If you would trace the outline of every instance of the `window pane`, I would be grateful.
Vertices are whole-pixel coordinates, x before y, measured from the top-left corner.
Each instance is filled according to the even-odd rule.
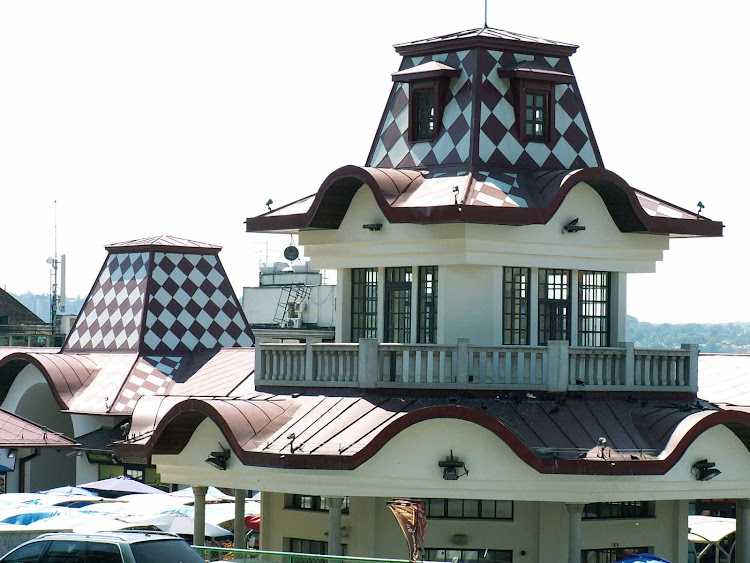
[[[503,345],[525,345],[529,344],[528,325],[528,286],[530,278],[530,269],[524,268],[505,267],[503,271]]]
[[[610,285],[610,273],[601,271],[579,271],[579,309],[578,345],[583,346],[609,346],[610,309],[609,305]]]
[[[570,340],[569,330],[570,302],[569,294],[570,270],[539,269],[539,345],[546,345],[549,340]]]
[[[458,518],[462,517],[463,513],[463,501],[460,499],[448,499],[448,518]]]
[[[465,499],[464,502],[464,511],[463,518],[479,518],[479,509],[480,501],[475,499]]]
[[[417,343],[437,343],[438,271],[438,266],[420,266],[419,271],[418,306],[417,317]]]
[[[98,543],[89,543],[87,547],[86,563],[121,563],[122,560],[119,548],[116,544]]]
[[[361,338],[377,338],[377,311],[378,289],[377,268],[357,268],[351,271],[352,277],[351,335],[352,341],[356,342]]]
[[[3,563],[20,563],[24,562],[29,563],[36,563],[48,542],[46,541],[38,541],[18,549],[4,558]]]

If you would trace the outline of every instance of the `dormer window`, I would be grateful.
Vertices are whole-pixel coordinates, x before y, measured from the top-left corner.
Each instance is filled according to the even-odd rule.
[[[545,142],[549,140],[548,132],[549,128],[549,93],[540,91],[526,90],[525,95],[525,138],[529,141],[540,141]]]
[[[554,93],[556,84],[569,84],[573,82],[573,75],[543,67],[532,61],[519,63],[513,66],[499,69],[498,73],[501,78],[510,78],[516,102],[516,115],[521,140],[528,142],[541,142],[545,143],[556,141],[552,137],[554,130]]]
[[[444,64],[433,61],[391,74],[394,82],[409,83],[409,130],[408,137],[410,142],[434,141],[438,136],[449,83],[451,78],[459,75],[460,71]]]

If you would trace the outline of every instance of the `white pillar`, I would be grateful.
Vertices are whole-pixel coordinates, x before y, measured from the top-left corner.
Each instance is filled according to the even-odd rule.
[[[193,543],[194,545],[203,546],[205,545],[205,501],[207,490],[207,486],[192,486],[195,499],[194,508],[194,526]]]
[[[736,554],[735,559],[736,563],[750,563],[750,499],[738,499],[736,506]]]
[[[342,555],[341,538],[341,514],[343,501],[343,497],[327,497],[329,514],[328,554],[329,555]]]
[[[581,563],[581,521],[584,504],[567,504],[566,507],[568,511],[569,518],[568,559],[568,563]]]
[[[234,547],[243,549],[246,547],[244,542],[245,530],[245,503],[246,493],[245,489],[234,489],[235,506],[234,527]]]
[[[688,543],[686,540],[689,530],[688,522],[689,504],[689,500],[672,500],[673,510],[673,541],[671,557],[667,556],[672,561],[688,561]]]

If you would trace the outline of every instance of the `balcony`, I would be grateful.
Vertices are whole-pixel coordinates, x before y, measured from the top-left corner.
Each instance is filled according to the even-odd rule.
[[[563,341],[549,342],[547,346],[472,346],[468,339],[459,339],[456,346],[379,343],[373,339],[362,339],[359,343],[279,344],[266,343],[257,345],[256,386],[345,387],[376,389],[402,389],[406,388],[558,392],[571,390],[636,392],[649,391],[697,393],[698,345],[684,343],[680,349],[660,350],[635,349],[633,343],[625,343],[618,347],[572,347]]]

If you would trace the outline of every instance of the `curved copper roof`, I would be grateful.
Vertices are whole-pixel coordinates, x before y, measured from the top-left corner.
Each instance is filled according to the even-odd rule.
[[[515,225],[544,224],[550,220],[575,185],[586,182],[600,195],[614,221],[622,232],[634,232],[702,236],[721,236],[723,225],[632,188],[621,177],[603,168],[517,173],[480,172],[474,173],[430,173],[411,170],[345,166],[330,174],[305,209],[297,202],[246,221],[246,231],[263,231],[305,229],[337,229],[357,191],[363,184],[370,188],[381,211],[390,223],[416,223],[421,224],[455,222]]]
[[[716,425],[728,425],[743,441],[750,425],[750,412],[722,410],[707,403],[682,398],[620,399],[564,396],[528,399],[522,396],[453,397],[397,397],[377,393],[349,394],[341,390],[337,395],[272,396],[264,394],[234,399],[170,398],[146,398],[140,402],[135,412],[129,442],[116,445],[115,451],[127,455],[148,455],[152,453],[177,453],[186,445],[199,422],[209,416],[219,427],[243,464],[272,467],[350,470],[357,467],[375,455],[383,445],[403,430],[421,421],[448,418],[466,420],[492,432],[508,444],[525,463],[542,473],[585,474],[663,474],[677,462],[691,443],[702,433]],[[603,450],[597,447],[598,437],[606,437],[608,446]],[[188,425],[184,415],[192,413],[194,424]]]
[[[72,448],[78,445],[76,441],[54,431],[38,425],[26,419],[8,411],[0,408],[0,447],[28,447],[32,448],[53,447],[57,449],[65,449]]]

